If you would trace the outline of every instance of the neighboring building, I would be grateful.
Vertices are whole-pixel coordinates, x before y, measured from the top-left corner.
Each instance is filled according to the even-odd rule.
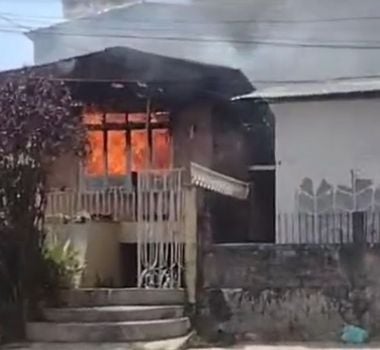
[[[379,334],[378,320],[380,316],[379,299],[379,277],[376,268],[380,261],[380,212],[379,208],[380,188],[380,140],[377,133],[380,128],[380,79],[350,79],[307,84],[292,84],[259,90],[245,96],[243,100],[262,104],[264,99],[269,104],[274,131],[271,143],[275,145],[274,162],[270,164],[252,164],[253,176],[259,176],[264,187],[257,188],[257,182],[253,184],[254,217],[258,208],[266,209],[259,214],[275,223],[275,238],[257,226],[253,230],[256,241],[276,244],[253,244],[237,240],[228,244],[213,244],[210,238],[215,234],[210,226],[204,225],[199,233],[202,241],[199,281],[197,330],[211,339],[234,339],[265,342],[281,341],[338,340],[344,326],[348,324],[359,325],[369,331],[373,338]],[[275,199],[271,208],[264,193],[275,193]],[[261,117],[270,117],[264,111]]]
[[[342,80],[309,84],[295,84],[268,88],[249,94],[249,98],[265,99],[269,104],[274,117],[274,127],[275,161],[271,169],[267,168],[267,177],[271,171],[276,175],[271,185],[275,186],[277,219],[276,242],[281,243],[303,242],[312,241],[312,237],[301,237],[299,231],[307,234],[305,226],[309,225],[308,232],[318,228],[316,222],[312,223],[312,217],[316,220],[324,215],[335,214],[351,214],[355,212],[378,213],[380,208],[380,141],[377,131],[380,127],[380,120],[377,115],[380,104],[378,91],[380,87],[378,79],[363,79],[359,80]],[[330,226],[326,232],[314,232],[324,235],[320,239],[332,242],[338,242],[343,229],[337,230],[339,223],[331,219]],[[380,237],[379,224],[369,217],[372,239],[378,241]],[[297,216],[295,228],[291,229],[291,216],[288,223],[284,223],[287,214]],[[252,166],[257,171],[263,170],[258,167]]]
[[[71,21],[31,32],[29,35],[34,44],[36,64],[50,62],[91,52],[103,50],[108,47],[125,46],[152,53],[161,54],[176,58],[195,60],[204,63],[223,65],[240,69],[257,88],[277,85],[288,82],[309,82],[315,80],[327,80],[345,77],[359,78],[379,74],[380,51],[377,35],[380,29],[380,3],[376,0],[346,0],[343,7],[334,1],[320,0],[308,0],[306,7],[304,0],[288,0],[284,1],[272,0],[146,0],[131,3],[122,8],[111,10],[98,15]]]

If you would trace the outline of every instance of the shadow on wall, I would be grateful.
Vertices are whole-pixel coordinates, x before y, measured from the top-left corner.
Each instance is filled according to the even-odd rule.
[[[344,212],[376,210],[380,210],[380,187],[376,187],[372,180],[359,178],[353,179],[353,183],[351,187],[340,185],[335,186],[331,184],[325,179],[321,181],[318,187],[314,187],[313,179],[308,178],[304,178],[296,195],[296,204],[298,212],[310,214],[321,214],[327,212]]]
[[[317,188],[310,178],[304,178],[299,189],[296,193],[296,207],[294,213],[278,213],[276,224],[276,238],[279,243],[301,243],[338,244],[365,241],[372,243],[380,242],[380,188],[375,187],[372,180],[358,178],[354,179],[351,187],[342,185],[335,186],[323,179]]]

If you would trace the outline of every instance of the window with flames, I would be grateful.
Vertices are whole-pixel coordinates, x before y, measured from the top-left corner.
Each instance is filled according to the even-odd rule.
[[[165,112],[151,113],[149,120],[146,113],[104,113],[88,109],[84,112],[84,121],[88,128],[88,138],[90,149],[84,168],[84,178],[88,187],[111,186],[124,186],[131,178],[131,173],[149,169],[169,169],[172,164],[172,140],[169,128],[169,115]]]

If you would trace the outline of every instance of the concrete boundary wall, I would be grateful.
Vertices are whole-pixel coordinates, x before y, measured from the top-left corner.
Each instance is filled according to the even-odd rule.
[[[344,324],[348,323],[360,325],[368,329],[373,336],[379,334],[377,327],[380,313],[380,280],[377,268],[380,262],[380,246],[330,245],[323,246],[311,245],[265,245],[243,244],[225,245],[210,245],[203,249],[202,268],[198,291],[197,326],[201,334],[209,339],[241,339],[269,342],[273,341],[318,340],[337,340]]]

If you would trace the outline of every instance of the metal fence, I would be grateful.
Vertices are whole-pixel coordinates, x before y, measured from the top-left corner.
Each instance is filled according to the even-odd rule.
[[[183,287],[184,255],[185,248],[184,243],[184,229],[183,225],[184,213],[183,169],[173,169],[169,170],[153,170],[141,172],[138,178],[137,194],[138,210],[138,238],[137,242],[138,264],[138,287],[161,288],[172,288]]]
[[[278,213],[276,223],[276,243],[283,244],[344,244],[358,242],[376,243],[380,242],[380,212],[341,212],[337,213],[328,213],[313,215],[309,214],[287,213]]]
[[[136,194],[123,188],[112,188],[108,189],[87,191],[68,190],[62,191],[50,191],[47,195],[47,200],[46,217],[52,217],[62,215],[74,217],[80,213],[85,212],[92,216],[109,216],[112,220],[123,221],[135,221],[137,217],[136,212]]]

